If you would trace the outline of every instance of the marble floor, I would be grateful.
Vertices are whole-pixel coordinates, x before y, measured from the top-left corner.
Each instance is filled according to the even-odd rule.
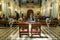
[[[41,28],[41,36],[43,36],[43,38],[26,38],[26,36],[24,36],[21,38],[19,38],[19,26],[9,27],[4,27],[0,26],[0,40],[55,40],[59,39],[60,40],[60,27],[59,26],[55,27],[48,27],[50,28],[47,27],[42,25]]]

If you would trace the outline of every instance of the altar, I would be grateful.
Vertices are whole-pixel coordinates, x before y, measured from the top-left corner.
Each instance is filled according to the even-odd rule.
[[[41,23],[39,22],[20,22],[19,25],[19,36],[21,37],[23,35],[27,35],[29,37],[34,37],[34,35],[38,35],[40,38],[41,34]]]

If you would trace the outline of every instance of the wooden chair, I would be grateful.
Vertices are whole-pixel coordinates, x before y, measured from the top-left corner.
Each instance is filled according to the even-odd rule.
[[[31,37],[35,37],[33,35],[39,35],[40,38],[41,34],[41,27],[40,23],[33,23],[31,29]],[[36,36],[36,37],[37,37],[38,36]]]
[[[28,24],[24,23],[20,23],[19,26],[19,36],[21,37],[23,35],[27,35],[29,38],[29,29]]]

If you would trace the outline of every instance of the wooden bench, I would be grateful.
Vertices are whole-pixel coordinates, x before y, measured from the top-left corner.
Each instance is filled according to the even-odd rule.
[[[8,26],[9,22],[6,20],[0,20],[0,25]]]
[[[19,25],[20,21],[16,20],[15,20],[13,24],[15,25]]]
[[[58,20],[51,20],[50,24],[51,26],[55,26],[58,25]]]
[[[46,20],[40,20],[41,25],[46,25]]]
[[[51,20],[50,25],[52,26],[56,26],[58,24],[58,20]],[[40,22],[42,25],[46,25],[46,20],[40,20]]]

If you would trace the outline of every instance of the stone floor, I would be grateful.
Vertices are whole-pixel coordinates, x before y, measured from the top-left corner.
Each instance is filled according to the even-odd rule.
[[[19,38],[19,26],[11,27],[1,27],[0,25],[0,40],[55,40],[59,39],[60,40],[60,27],[59,26],[55,27],[49,27],[49,28],[45,26],[41,26],[41,36],[43,36],[43,38],[26,38],[26,36],[24,36],[21,38]],[[48,38],[45,38],[46,37]]]

